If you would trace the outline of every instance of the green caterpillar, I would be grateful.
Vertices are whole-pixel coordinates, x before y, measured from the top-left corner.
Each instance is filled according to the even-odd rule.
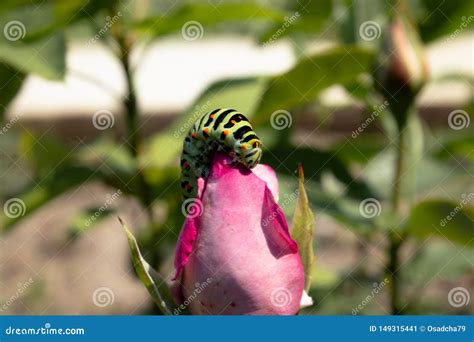
[[[197,197],[197,179],[200,177],[206,178],[209,173],[209,167],[214,151],[222,151],[232,157],[234,161],[242,164],[249,168],[255,167],[259,162],[262,156],[261,141],[253,130],[249,121],[243,114],[233,109],[217,109],[205,114],[194,123],[184,141],[181,159],[181,184],[183,199],[193,198]]]

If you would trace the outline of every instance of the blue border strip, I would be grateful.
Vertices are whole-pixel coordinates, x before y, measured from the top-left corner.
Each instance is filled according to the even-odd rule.
[[[204,316],[182,316],[178,317],[152,316],[0,316],[0,342],[17,341],[147,341],[199,342],[268,341],[274,342],[315,341],[365,341],[369,342],[390,341],[433,341],[472,342],[474,338],[473,330],[474,316],[296,316],[292,317]],[[63,335],[67,332],[75,335]],[[58,335],[61,328],[62,335]]]

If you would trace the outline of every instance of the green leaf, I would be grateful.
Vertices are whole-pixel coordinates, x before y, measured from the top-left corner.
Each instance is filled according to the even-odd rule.
[[[97,5],[85,4],[80,0],[63,1],[45,0],[41,1],[17,1],[15,7],[8,3],[0,7],[0,25],[5,33],[0,36],[0,60],[11,65],[23,73],[35,73],[48,79],[58,80],[63,78],[65,67],[65,44],[62,30],[73,22],[86,16],[88,18],[95,13]]]
[[[24,74],[12,68],[5,64],[0,62],[0,121],[2,121],[8,105],[14,98],[19,91],[23,83],[25,76]]]
[[[101,10],[108,8],[112,8],[117,0],[97,1],[69,0],[70,1],[50,0],[3,0],[0,6],[0,27],[5,28],[14,23],[15,30],[9,31],[15,33],[12,37],[18,38],[22,41],[27,42],[31,42],[40,39],[46,38],[59,31],[70,27],[76,22],[82,19],[86,19],[101,28],[103,24],[98,24],[99,18],[94,18],[95,14]]]
[[[427,157],[424,157],[424,136],[423,127],[421,121],[415,112],[408,119],[408,123],[405,129],[405,136],[403,160],[404,167],[401,193],[404,200],[409,203],[413,201],[416,195],[425,188],[431,188],[436,180],[442,180],[437,177],[444,177],[443,170],[439,171],[434,165],[428,177],[424,176],[424,171],[430,162]],[[395,175],[396,153],[396,147],[390,146],[379,153],[371,159],[366,169],[367,182],[371,185],[374,191],[380,196],[387,199],[391,197],[393,192],[393,180]],[[399,135],[394,116],[385,115],[382,119],[382,123],[384,127],[386,136],[392,141],[396,141]]]
[[[200,35],[205,35],[206,30],[211,27],[220,24],[228,22],[240,22],[243,24],[251,21],[262,20],[282,22],[284,14],[270,6],[267,6],[250,1],[239,2],[224,2],[216,5],[209,3],[187,3],[182,6],[168,15],[157,16],[145,19],[135,24],[139,31],[148,35],[159,36],[186,29],[186,24],[193,23],[193,27],[197,30],[193,33],[189,32],[190,37],[197,37]]]
[[[311,207],[318,211],[323,216],[328,216],[336,220],[346,228],[363,237],[367,237],[377,229],[381,224],[382,218],[378,217],[371,219],[364,218],[359,211],[359,207],[362,200],[357,198],[345,191],[348,186],[338,181],[339,192],[332,189],[328,189],[326,178],[331,178],[331,182],[338,182],[328,171],[320,182],[311,178],[306,170],[307,176],[305,180],[306,190]],[[286,215],[291,215],[294,211],[296,206],[291,203],[295,202],[291,199],[296,195],[293,189],[297,186],[294,175],[289,176],[279,173],[278,175],[280,186],[280,196],[283,210]],[[385,213],[382,209],[381,216]]]
[[[77,21],[85,19],[91,23],[99,26],[99,29],[104,28],[101,19],[107,19],[107,16],[111,15],[112,16],[117,15],[121,8],[116,7],[123,2],[118,0],[96,1],[73,0],[65,1],[52,0],[53,2],[53,11],[55,19],[55,29],[67,28]],[[123,7],[129,5],[128,1]]]
[[[355,138],[350,140],[350,144],[346,140],[336,143],[331,149],[345,164],[349,165],[354,162],[363,165],[367,164],[370,160],[386,148],[386,139],[378,132],[364,132]],[[379,125],[375,121],[371,123],[375,126]]]
[[[352,82],[349,82],[344,85],[345,90],[353,97],[356,99],[359,99],[367,104],[369,109],[373,103],[368,104],[368,99],[372,96],[373,82],[371,77],[367,77],[367,75],[361,75],[353,80]]]
[[[9,11],[18,7],[18,6],[30,4],[35,2],[34,0],[33,1],[29,0],[2,0],[2,2],[0,4],[0,13],[2,13],[2,14],[7,11]],[[41,2],[42,1],[38,1],[36,2]]]
[[[123,223],[121,219],[119,218],[120,223],[127,237],[135,271],[162,313],[166,315],[172,315],[172,310],[175,306],[170,290],[167,285],[165,280],[145,261],[141,254],[136,240],[133,235]]]
[[[407,231],[414,235],[421,238],[425,238],[433,235],[438,236],[459,244],[474,247],[474,208],[469,206],[474,197],[474,193],[469,193],[463,197],[459,203],[445,200],[429,200],[421,202],[412,208],[407,223]]]
[[[419,16],[418,21],[420,24],[420,29],[423,40],[430,41],[446,35],[452,34],[456,36],[462,31],[467,32],[470,23],[469,19],[473,12],[473,7],[472,2],[461,0],[451,0],[448,2],[442,2],[435,0],[420,0],[424,8],[423,14]]]
[[[422,292],[425,288],[425,284],[429,283],[434,277],[442,279],[454,280],[459,279],[465,274],[472,270],[472,265],[470,261],[474,259],[474,250],[466,247],[465,249],[459,247],[458,245],[454,246],[451,243],[443,241],[430,241],[430,243],[424,244],[406,264],[403,269],[403,274],[404,282],[408,287],[417,284]]]
[[[64,36],[60,31],[50,36],[29,42],[21,41],[23,40],[9,41],[4,36],[0,36],[0,61],[7,63],[14,67],[22,73],[34,73],[42,77],[53,80],[59,80],[63,79],[65,72],[65,57],[66,49]]]
[[[315,34],[320,32],[331,20],[332,0],[321,0],[317,1],[307,0],[300,0],[290,4],[293,5],[285,17],[284,24],[278,23],[271,26],[260,39],[260,40],[264,45],[272,43],[276,40],[283,38],[289,35],[292,35],[292,42],[295,38],[295,34],[302,34],[305,36],[310,36],[307,38],[313,38]]]
[[[434,133],[433,141],[434,140],[433,154],[438,160],[457,162],[465,160],[471,162],[471,166],[474,162],[474,155],[472,151],[474,144],[474,136],[471,130],[460,130],[456,131],[452,130],[440,130],[435,132]],[[474,115],[469,119],[474,121]]]
[[[344,43],[350,44],[361,43],[375,46],[380,43],[380,37],[387,21],[387,12],[390,5],[383,1],[359,0],[343,0],[344,5],[339,7],[335,14],[338,19],[338,28],[341,39]]]
[[[80,148],[76,152],[76,159],[78,164],[85,165],[90,168],[95,170],[101,177],[102,181],[115,188],[121,189],[124,193],[131,194],[135,194],[139,192],[139,180],[137,176],[137,166],[126,147],[122,145],[118,145],[109,137],[105,136],[93,143]]]
[[[264,151],[263,162],[272,166],[277,172],[285,174],[293,175],[292,170],[300,163],[305,165],[305,172],[309,180],[321,182],[326,175],[330,174],[340,182],[344,187],[344,195],[352,197],[358,200],[362,200],[368,197],[374,197],[374,195],[367,186],[365,182],[354,178],[351,174],[349,169],[338,157],[332,153],[313,148],[296,148],[290,145],[289,146],[283,145],[270,149],[268,152]]]
[[[437,294],[433,293],[430,296],[426,283],[436,288],[440,283],[451,282],[457,282],[472,271],[472,260],[474,260],[474,249],[453,244],[446,241],[432,240],[427,243],[421,245],[410,258],[410,262],[406,262],[403,266],[403,270],[400,281],[402,285],[401,291],[406,298],[404,301],[408,303],[407,312],[413,313],[417,311],[421,312],[427,305],[431,305],[436,298]]]
[[[19,3],[19,4],[5,11],[0,11],[0,25],[3,29],[4,37],[1,37],[14,42],[21,41],[31,41],[52,33],[55,26],[54,6],[51,1],[45,1],[40,4],[33,4],[29,3],[23,4]]]
[[[39,178],[47,177],[55,169],[68,164],[71,165],[71,161],[76,154],[52,136],[43,135],[43,137],[25,130],[20,134],[19,148],[19,152],[26,162],[26,164],[32,168]]]
[[[342,84],[350,82],[360,74],[369,71],[373,59],[373,55],[369,50],[358,47],[336,46],[323,51],[315,53],[301,60],[289,71],[270,80],[269,85],[263,96],[254,121],[257,124],[268,123],[272,113],[278,110],[290,110],[309,102],[314,101],[315,97],[324,89],[335,84]]]
[[[299,182],[297,202],[293,218],[292,225],[291,234],[295,241],[297,242],[300,256],[303,264],[305,275],[305,290],[310,291],[312,270],[314,260],[313,243],[313,235],[314,217],[310,207],[309,206],[304,184],[304,175],[302,166],[299,164]]]
[[[280,183],[282,184],[282,177],[286,177],[285,182],[291,182],[294,177],[292,170],[299,163],[305,164],[305,172],[308,197],[312,206],[318,209],[321,213],[329,215],[357,233],[366,236],[374,232],[376,228],[383,227],[383,223],[392,219],[386,210],[381,210],[380,215],[370,218],[362,216],[359,209],[362,201],[369,198],[380,199],[369,187],[367,182],[361,177],[355,178],[352,174],[348,163],[343,162],[341,148],[334,152],[322,151],[316,148],[305,148],[285,144],[272,146],[269,150],[264,150],[263,163],[271,165],[279,174]],[[351,149],[351,143],[344,144]],[[287,192],[291,194],[292,190]]]

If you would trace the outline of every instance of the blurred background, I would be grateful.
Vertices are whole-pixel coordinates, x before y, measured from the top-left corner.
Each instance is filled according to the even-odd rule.
[[[280,205],[290,223],[293,215],[298,181],[297,164],[303,163],[306,189],[314,215],[314,251],[316,255],[310,293],[315,303],[301,314],[383,314],[473,314],[471,296],[474,285],[473,164],[474,4],[464,0],[349,1],[345,0],[293,1],[181,1],[163,0],[107,1],[3,0],[0,6],[0,204],[0,314],[156,314],[151,298],[134,273],[125,236],[116,217],[120,216],[135,234],[145,259],[167,279],[171,278],[175,244],[184,218],[181,208],[179,181],[179,157],[184,136],[196,118],[214,108],[233,107],[249,116],[264,145],[264,161],[277,171],[280,184]]]

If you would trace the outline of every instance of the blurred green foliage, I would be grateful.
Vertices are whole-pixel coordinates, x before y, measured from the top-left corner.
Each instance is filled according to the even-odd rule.
[[[388,95],[380,92],[374,70],[382,55],[389,25],[397,14],[396,3],[363,0],[305,1],[223,1],[211,2],[183,1],[176,5],[174,1],[110,1],[9,0],[0,2],[0,28],[15,19],[28,26],[22,38],[14,41],[0,35],[0,112],[3,123],[5,109],[19,91],[26,76],[32,74],[51,80],[62,80],[68,72],[65,61],[69,40],[90,40],[115,15],[120,12],[121,18],[99,40],[121,61],[124,73],[133,81],[133,69],[128,54],[137,44],[179,34],[185,22],[196,21],[206,27],[206,33],[237,33],[253,38],[256,44],[274,43],[278,40],[292,42],[297,61],[290,71],[271,77],[234,78],[217,82],[204,91],[190,107],[178,116],[171,126],[146,139],[132,125],[140,120],[137,103],[128,101],[136,91],[131,81],[123,105],[123,114],[128,125],[125,138],[132,148],[126,148],[113,136],[105,136],[92,143],[72,151],[52,136],[33,136],[28,132],[1,135],[2,148],[22,156],[21,163],[31,171],[29,178],[9,187],[11,180],[3,179],[0,195],[6,200],[13,197],[22,198],[28,209],[24,216],[12,218],[1,213],[2,230],[6,231],[58,196],[87,182],[99,181],[138,199],[150,214],[147,229],[143,230],[138,240],[151,265],[159,267],[168,251],[154,250],[154,242],[164,238],[172,245],[182,223],[178,183],[179,171],[178,161],[183,137],[182,129],[193,122],[197,108],[234,107],[250,116],[265,145],[264,162],[270,164],[279,174],[283,199],[297,189],[296,169],[299,162],[304,166],[309,203],[315,212],[335,220],[367,242],[366,250],[379,235],[388,234],[396,253],[387,247],[387,258],[400,263],[399,244],[407,242],[418,246],[412,262],[396,276],[402,282],[396,300],[408,304],[403,311],[392,304],[392,313],[425,313],[431,309],[420,303],[419,288],[442,261],[456,255],[456,248],[473,247],[473,213],[469,203],[459,209],[462,193],[472,185],[473,131],[453,131],[447,128],[429,128],[419,117],[411,100],[409,112],[393,112],[398,106],[387,106],[372,124],[383,132],[367,129],[355,138],[338,139],[323,148],[295,142],[296,129],[311,108],[321,108],[320,92],[339,84],[353,99],[366,106],[363,119],[369,118],[375,106],[380,106]],[[316,301],[315,308],[305,309],[306,313],[350,313],[374,282],[384,278],[386,268],[382,267],[376,277],[362,267],[343,275],[315,261],[310,293]],[[468,1],[455,1],[407,0],[405,11],[420,29],[420,36],[425,44],[444,38],[458,28],[464,15],[472,14],[473,4]],[[293,125],[282,131],[271,129],[271,113],[282,109],[291,113]],[[382,38],[368,41],[361,38],[359,29],[366,21],[375,21],[380,27]],[[360,211],[360,203],[367,198],[377,199],[382,211],[375,217],[364,217]],[[452,258],[454,272],[442,274],[447,279],[460,277],[473,258],[469,250],[470,259]],[[72,224],[74,235],[89,231],[79,222],[90,215],[90,208]],[[323,130],[328,113],[314,119],[319,123],[311,128],[313,135]],[[166,214],[163,220],[154,219],[152,206],[164,205]],[[401,148],[405,172],[397,182],[397,163]],[[312,50],[310,44],[323,40],[330,43],[326,49]],[[399,191],[400,209],[393,198],[394,183]],[[295,13],[299,14],[294,24],[285,26],[285,22]],[[468,75],[452,75],[456,79],[473,83]],[[3,160],[0,169],[2,174],[12,166]],[[453,212],[457,214],[442,227],[442,220]],[[397,117],[406,114],[406,119],[397,127]],[[396,143],[403,133],[405,138],[402,148]],[[283,210],[290,216],[294,206],[290,205]],[[176,232],[171,236],[163,233],[170,227]],[[369,308],[365,313],[380,313]],[[390,231],[401,237],[399,242]],[[317,256],[319,241],[314,245]],[[41,8],[41,15],[32,9]],[[330,304],[324,299],[331,297]]]

